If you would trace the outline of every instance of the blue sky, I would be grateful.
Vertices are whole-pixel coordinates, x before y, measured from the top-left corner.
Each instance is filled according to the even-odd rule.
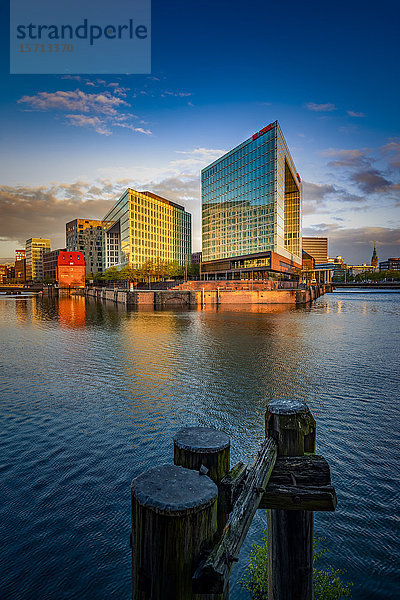
[[[374,239],[380,259],[400,255],[400,202],[399,43],[398,26],[400,10],[395,2],[289,2],[254,1],[246,4],[229,1],[172,2],[152,1],[152,75],[9,75],[8,34],[8,5],[3,4],[1,70],[2,85],[1,106],[0,258],[7,259],[31,236],[50,237],[54,249],[64,244],[65,222],[76,217],[101,218],[126,186],[151,190],[183,204],[193,215],[193,251],[201,249],[200,168],[277,118],[304,184],[303,234],[329,236],[329,255],[342,254],[350,265],[370,261]]]

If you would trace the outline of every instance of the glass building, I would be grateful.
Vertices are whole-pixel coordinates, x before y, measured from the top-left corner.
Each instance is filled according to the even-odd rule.
[[[128,188],[104,218],[103,257],[103,265],[105,269],[115,266],[119,268],[128,265],[139,269],[147,260],[177,261],[181,266],[189,265],[191,261],[191,215],[181,206],[148,191],[140,192]]]
[[[240,278],[243,270],[257,269],[265,274],[269,270],[293,273],[302,263],[301,218],[301,205],[302,185],[278,123],[275,121],[254,134],[248,139],[202,170],[202,229],[203,273],[225,273],[228,278]]]

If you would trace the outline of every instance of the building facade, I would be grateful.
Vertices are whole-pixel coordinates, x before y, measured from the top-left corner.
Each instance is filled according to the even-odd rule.
[[[120,269],[125,266],[140,268],[147,261],[177,261],[181,266],[190,265],[191,259],[191,216],[182,206],[147,191],[141,192],[128,188],[104,218],[103,257],[103,266],[104,270],[114,266]]]
[[[57,270],[56,277],[59,287],[59,288],[74,287],[85,287],[85,264],[84,257],[82,252],[77,252],[59,251],[57,262]]]
[[[26,258],[26,250],[24,249],[17,249],[19,250],[15,250],[15,261],[17,261],[22,260]]]
[[[58,259],[60,252],[66,252],[66,248],[62,249],[58,249],[43,253],[43,279],[48,283],[55,283],[57,280],[57,271]]]
[[[308,237],[302,236],[302,244],[303,250],[312,256],[315,260],[315,264],[322,264],[328,262],[328,237]]]
[[[388,258],[388,260],[387,261],[383,261],[379,263],[379,271],[392,270],[396,270],[400,271],[400,258],[398,257],[396,258]]]
[[[66,249],[71,252],[78,251],[82,252],[85,260],[86,269],[86,273],[91,273],[102,272],[103,268],[103,221],[86,219],[75,219],[66,224]]]
[[[202,196],[202,234],[203,238],[202,273],[209,277],[240,279],[247,273],[253,276],[267,277],[269,270],[294,274],[302,265],[301,215],[302,185],[278,123],[276,120],[203,169],[201,174]]]
[[[17,283],[25,283],[27,279],[26,274],[26,260],[24,257],[23,259],[15,261],[15,278]]]
[[[26,276],[28,280],[43,280],[43,255],[45,251],[49,251],[51,248],[51,244],[49,239],[39,238],[31,238],[26,241]]]

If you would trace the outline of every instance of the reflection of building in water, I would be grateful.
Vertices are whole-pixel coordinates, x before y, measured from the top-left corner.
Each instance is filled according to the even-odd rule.
[[[86,326],[86,313],[85,298],[81,296],[75,296],[74,298],[64,297],[60,296],[58,302],[58,308],[59,322],[61,326],[75,328]]]
[[[31,309],[31,305],[34,298],[30,298],[28,299],[24,298],[20,298],[15,300],[15,312],[17,320],[22,323],[26,323],[28,320],[28,313],[32,314]]]

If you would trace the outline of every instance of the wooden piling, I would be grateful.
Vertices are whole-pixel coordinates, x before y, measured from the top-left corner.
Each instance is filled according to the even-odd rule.
[[[228,472],[230,468],[230,440],[227,434],[219,430],[203,427],[187,427],[177,432],[174,436],[174,464],[199,471],[202,465],[208,469],[207,475],[218,485],[222,479]]]
[[[312,578],[313,566],[313,512],[309,510],[284,510],[272,509],[268,511],[268,600],[290,600],[297,598],[304,600],[312,600],[313,594]],[[315,453],[315,421],[306,404],[302,402],[293,400],[276,400],[269,404],[266,414],[266,436],[274,438],[278,446],[278,456],[303,456],[305,452],[310,453]],[[294,487],[296,482],[294,477]]]
[[[217,487],[210,478],[198,472],[174,465],[163,465],[149,470],[133,480],[131,487],[132,525],[132,564],[133,600],[190,600],[197,597],[192,594],[192,576],[195,568],[201,558],[202,549],[211,543],[217,527]]]

